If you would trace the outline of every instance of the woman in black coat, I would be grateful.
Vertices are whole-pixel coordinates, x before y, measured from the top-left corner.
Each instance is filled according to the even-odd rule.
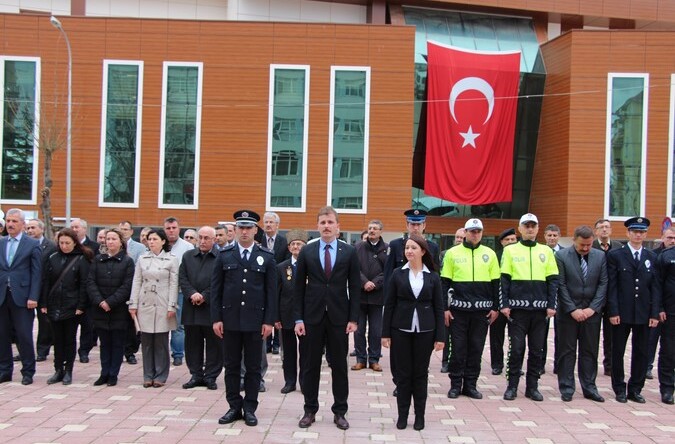
[[[100,376],[94,383],[95,387],[105,384],[112,386],[116,385],[123,358],[127,326],[129,321],[129,315],[127,303],[130,297],[135,265],[132,259],[127,255],[126,246],[121,233],[117,228],[106,230],[105,239],[105,253],[97,255],[91,267],[87,283],[87,289],[91,306],[92,319],[100,340],[101,372]]]
[[[440,277],[434,270],[434,264],[426,241],[421,236],[413,234],[405,241],[405,256],[408,261],[404,266],[395,269],[386,287],[382,337],[382,346],[391,348],[390,360],[394,380],[397,386],[398,419],[396,425],[398,429],[405,429],[412,397],[414,401],[415,416],[414,430],[424,429],[424,419],[427,395],[428,369],[431,354],[433,350],[443,350],[445,332],[444,315],[445,305],[443,301]]]
[[[42,278],[42,291],[40,301],[40,310],[49,318],[53,336],[55,373],[47,381],[48,385],[60,382],[67,386],[72,383],[73,364],[76,356],[76,336],[78,324],[78,318],[87,308],[87,302],[86,283],[90,264],[93,254],[87,247],[82,246],[73,230],[66,228],[57,233],[57,251],[53,253],[45,260]]]

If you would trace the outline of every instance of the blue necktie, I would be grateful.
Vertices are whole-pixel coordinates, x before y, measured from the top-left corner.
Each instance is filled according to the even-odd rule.
[[[16,238],[10,237],[9,236],[8,243],[9,241],[8,248],[8,257],[7,255],[8,264],[11,265],[13,261],[16,251],[18,242]]]
[[[588,273],[588,267],[586,258],[582,256],[580,261],[582,274],[584,281],[587,279]]]

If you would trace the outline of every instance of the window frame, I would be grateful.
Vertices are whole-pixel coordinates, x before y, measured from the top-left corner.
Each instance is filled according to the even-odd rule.
[[[32,180],[31,199],[5,199],[3,196],[2,183],[0,179],[0,204],[37,205],[39,170],[40,166],[39,157],[41,102],[41,57],[13,56],[0,56],[0,86],[2,90],[0,93],[0,173],[2,173],[3,164],[4,142],[4,113],[5,91],[5,61],[35,62],[35,93],[34,116],[33,143],[33,163]]]
[[[306,212],[307,200],[308,145],[309,125],[310,71],[310,65],[282,64],[270,64],[268,107],[268,133],[267,156],[266,185],[266,201],[265,203],[266,211],[277,212],[302,213]],[[296,70],[305,72],[304,109],[303,117],[304,123],[302,141],[302,169],[301,173],[302,181],[300,206],[296,207],[278,207],[272,206],[272,181],[274,132],[274,104],[276,80],[275,74],[277,70]]]
[[[673,218],[673,175],[674,171],[673,164],[675,160],[675,91],[675,74],[671,74],[670,79],[669,115],[668,150],[667,175],[666,209],[665,214],[668,217]]]
[[[99,207],[122,208],[139,208],[141,159],[142,123],[143,95],[143,83],[144,61],[140,60],[131,60],[103,59],[103,73],[102,96],[100,162],[99,177]],[[137,105],[136,120],[136,139],[135,162],[134,195],[133,202],[126,203],[112,202],[104,202],[104,189],[105,185],[104,180],[105,171],[107,130],[108,83],[109,69],[110,65],[134,66],[138,67]]]
[[[363,174],[362,197],[362,209],[350,209],[336,208],[337,212],[343,214],[367,214],[368,210],[369,143],[370,117],[371,68],[370,66],[354,66],[332,65],[330,77],[330,101],[328,125],[328,143],[327,196],[326,205],[332,205],[333,190],[334,148],[335,126],[335,92],[336,72],[342,71],[365,72],[364,108],[363,143]]]
[[[632,217],[645,215],[646,197],[647,142],[649,91],[649,73],[632,73],[610,72],[607,78],[606,128],[605,153],[605,172],[604,195],[604,218],[611,221],[625,221]],[[639,78],[643,79],[643,107],[641,145],[640,204],[640,214],[636,215],[613,216],[609,214],[611,193],[610,186],[611,157],[612,149],[611,137],[612,115],[612,86],[614,78]]]
[[[158,208],[165,209],[199,209],[200,172],[201,128],[203,81],[203,62],[188,62],[164,61],[162,73],[162,93],[160,131],[159,164]],[[195,67],[198,69],[197,82],[197,95],[195,120],[194,185],[193,192],[194,196],[194,200],[192,204],[167,204],[163,203],[164,189],[166,128],[168,89],[168,72],[171,67]]]

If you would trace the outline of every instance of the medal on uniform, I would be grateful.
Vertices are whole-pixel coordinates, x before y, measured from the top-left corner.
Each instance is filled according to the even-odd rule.
[[[258,264],[258,265],[262,266],[264,262],[264,260],[262,256],[258,256],[256,259],[256,260]]]
[[[290,267],[287,267],[287,280],[292,280],[292,267],[288,266]]]

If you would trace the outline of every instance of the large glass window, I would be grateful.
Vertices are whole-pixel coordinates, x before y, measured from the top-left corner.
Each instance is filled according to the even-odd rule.
[[[670,104],[669,127],[669,146],[668,169],[667,194],[667,206],[666,215],[672,218],[675,213],[675,197],[673,190],[675,187],[675,110],[675,74],[671,74],[670,83]]]
[[[134,61],[111,61],[105,60],[104,65],[101,138],[101,164],[99,198],[99,205],[104,206],[138,207],[140,168],[140,157],[143,63]]]
[[[37,160],[38,154],[36,141],[39,140],[39,109],[40,91],[39,87],[40,71],[40,62],[38,58],[9,57],[0,59],[2,63],[2,77],[0,81],[2,88],[2,150],[0,172],[0,201],[4,203],[20,203],[35,204],[37,191]]]
[[[330,116],[329,155],[332,159],[328,186],[329,194],[328,203],[343,212],[361,213],[366,211],[367,199],[367,186],[370,70],[370,67],[331,67],[331,98]]]
[[[304,211],[306,190],[307,154],[309,98],[309,67],[304,65],[271,65],[270,74],[268,159],[267,210]]]
[[[648,74],[615,74],[609,73],[608,80],[606,163],[605,213],[608,217],[619,220],[638,215],[644,214],[644,205],[646,142]]]
[[[164,208],[198,208],[201,111],[202,79],[203,63],[164,62],[163,90],[160,171],[160,192],[159,207]]]

